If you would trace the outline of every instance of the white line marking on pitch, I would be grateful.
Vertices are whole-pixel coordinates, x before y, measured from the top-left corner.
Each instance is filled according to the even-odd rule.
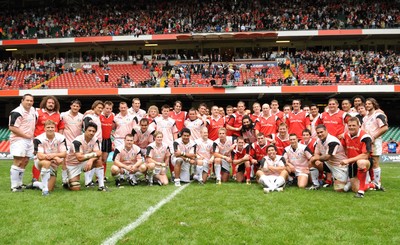
[[[120,230],[116,232],[109,238],[102,243],[104,245],[113,245],[117,243],[117,241],[124,237],[126,234],[132,231],[147,220],[148,218],[164,205],[169,202],[178,194],[187,187],[190,183],[184,185],[176,190],[167,197],[162,200],[157,204],[154,206],[149,207],[140,217]]]

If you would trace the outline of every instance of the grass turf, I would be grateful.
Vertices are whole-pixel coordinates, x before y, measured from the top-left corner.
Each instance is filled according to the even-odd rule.
[[[228,183],[218,186],[210,182],[203,186],[193,183],[170,202],[165,205],[135,230],[127,234],[119,243],[126,244],[270,244],[278,243],[289,244],[347,244],[351,243],[364,244],[400,244],[400,236],[397,228],[400,196],[400,165],[392,164],[383,164],[383,182],[388,192],[368,191],[364,199],[354,199],[352,193],[336,193],[331,189],[316,191],[307,191],[292,187],[286,188],[284,192],[263,194],[261,187],[254,183],[250,186],[234,183]],[[57,189],[47,197],[42,197],[40,191],[26,190],[22,193],[11,193],[9,189],[9,175],[10,161],[0,161],[0,191],[1,229],[0,244],[99,244],[118,230],[135,220],[145,211],[173,192],[176,187],[140,186],[116,189],[113,183],[108,184],[112,192],[105,193],[99,192],[94,189],[71,192],[63,190],[59,181]],[[25,183],[29,183],[31,163],[25,173]]]

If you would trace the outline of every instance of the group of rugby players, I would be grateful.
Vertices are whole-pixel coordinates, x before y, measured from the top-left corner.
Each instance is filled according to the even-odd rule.
[[[80,113],[81,103],[78,99],[71,102],[70,110],[60,113],[60,105],[56,97],[48,96],[43,98],[38,109],[33,109],[34,97],[26,93],[18,107],[11,112],[9,121],[10,137],[10,152],[14,159],[10,170],[11,192],[23,191],[24,187],[41,189],[44,196],[54,189],[58,166],[62,165],[62,176],[63,186],[71,190],[80,190],[80,175],[84,171],[85,187],[93,187],[97,181],[99,191],[107,191],[105,174],[108,155],[114,148],[113,163],[111,171],[116,187],[123,188],[124,183],[134,186],[140,179],[150,184],[168,185],[169,179],[167,175],[168,169],[175,186],[180,186],[182,182],[190,182],[192,178],[202,184],[214,176],[217,184],[233,179],[250,185],[253,177],[263,186],[263,192],[282,191],[286,184],[295,185],[302,188],[313,190],[333,185],[336,191],[356,191],[355,197],[363,197],[367,189],[383,190],[380,179],[379,156],[382,152],[382,136],[388,129],[387,118],[375,99],[357,96],[350,100],[346,99],[341,102],[341,110],[337,100],[332,98],[323,112],[315,104],[301,107],[301,101],[296,99],[280,111],[278,101],[274,100],[269,104],[254,103],[251,110],[246,110],[244,102],[239,101],[236,107],[230,106],[224,108],[213,105],[209,112],[206,104],[202,103],[197,109],[192,108],[187,112],[182,110],[182,102],[176,101],[172,107],[163,104],[160,115],[158,106],[150,106],[147,112],[140,108],[141,104],[139,98],[134,98],[130,109],[126,102],[119,102],[119,114],[113,115],[113,102],[96,100],[88,112]],[[35,157],[32,172],[32,183],[26,187],[22,182],[25,169],[31,157]]]

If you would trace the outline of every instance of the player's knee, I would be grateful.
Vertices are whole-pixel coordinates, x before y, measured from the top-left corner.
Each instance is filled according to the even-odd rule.
[[[70,190],[75,191],[79,191],[81,186],[80,182],[78,181],[71,181],[69,184],[69,186]]]
[[[334,183],[334,190],[337,192],[343,192],[344,190],[345,183],[341,181],[337,180],[335,180]]]
[[[145,164],[141,164],[139,167],[139,171],[143,173],[147,171],[147,168]]]
[[[114,176],[120,173],[120,168],[118,166],[114,165],[112,166],[111,167],[111,174]]]

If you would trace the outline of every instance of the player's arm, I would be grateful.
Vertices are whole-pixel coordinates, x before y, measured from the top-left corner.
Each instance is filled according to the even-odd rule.
[[[235,117],[231,115],[226,125],[226,129],[233,131],[239,131],[241,130],[241,126],[240,128],[233,127],[235,121]]]
[[[283,157],[285,159],[286,163],[286,169],[289,173],[291,172],[295,172],[295,168],[293,164],[291,162],[289,157],[288,156],[288,152],[287,154],[286,150],[284,150]]]
[[[33,131],[32,134],[32,136],[28,135],[27,135],[20,130],[18,126],[14,126],[16,125],[20,125],[18,123],[21,119],[22,118],[21,114],[16,112],[12,112],[10,115],[10,119],[9,130],[17,136],[20,137],[28,139],[31,139],[33,135]]]
[[[120,153],[118,149],[115,149],[114,154],[113,161],[114,165],[115,165],[120,168],[123,169],[128,170],[126,171],[131,171],[133,167],[133,165],[128,165],[123,163],[120,158]]]
[[[185,157],[186,155],[186,153],[185,152],[181,152],[179,149],[179,143],[175,141],[173,143],[174,152],[174,156],[177,157]]]
[[[186,158],[189,158],[193,160],[196,159],[197,155],[196,150],[197,150],[197,146],[198,145],[194,144],[191,150],[187,153],[185,155]]]
[[[342,165],[347,165],[351,163],[355,163],[359,160],[368,160],[372,151],[372,139],[369,137],[365,137],[361,140],[362,142],[362,153],[354,157],[343,160],[339,163]]]
[[[371,135],[373,141],[383,135],[388,129],[388,125],[386,119],[386,117],[382,114],[381,114],[377,116],[377,120],[380,120],[381,122],[380,124],[384,126],[381,126],[377,132],[373,135]]]
[[[90,153],[83,153],[81,150],[81,144],[80,142],[75,140],[75,141],[72,142],[73,146],[75,150],[75,155],[77,159],[79,162],[83,162],[92,159],[98,159],[102,155],[101,151],[94,151]]]

